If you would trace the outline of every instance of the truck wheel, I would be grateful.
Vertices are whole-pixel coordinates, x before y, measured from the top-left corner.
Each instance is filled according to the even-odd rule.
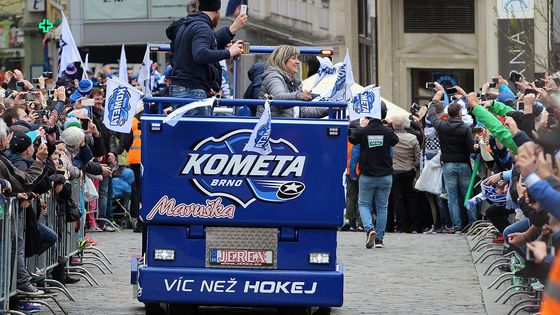
[[[281,307],[279,308],[278,309],[278,314],[285,315],[311,315],[311,308],[307,307]]]
[[[321,307],[317,308],[313,313],[313,315],[330,315],[331,313],[331,307]]]
[[[145,303],[145,314],[148,315],[165,315],[165,313],[163,309],[161,308],[159,303]]]
[[[167,303],[167,315],[188,315],[197,314],[198,312],[198,306],[194,305],[186,304],[173,303],[169,303],[168,305]]]

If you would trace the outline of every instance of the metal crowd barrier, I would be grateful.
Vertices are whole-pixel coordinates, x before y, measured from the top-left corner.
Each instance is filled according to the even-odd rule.
[[[84,177],[71,181],[72,189],[72,198],[81,213],[80,219],[75,222],[67,222],[66,217],[58,214],[56,197],[53,190],[40,196],[40,200],[36,200],[33,206],[39,212],[38,221],[54,231],[58,237],[55,244],[42,253],[26,259],[27,270],[35,277],[39,279],[37,287],[42,290],[46,290],[47,294],[39,296],[21,296],[21,299],[46,306],[53,314],[57,314],[50,305],[40,299],[52,299],[59,307],[63,314],[67,313],[52,292],[61,292],[72,302],[77,301],[63,284],[53,279],[48,279],[48,274],[63,261],[59,258],[64,257],[68,262],[66,268],[67,274],[84,278],[91,286],[100,285],[97,280],[84,266],[89,265],[94,266],[100,270],[103,274],[107,274],[106,270],[113,273],[110,267],[112,263],[102,251],[94,247],[88,247],[84,240],[86,219],[86,210],[83,195]],[[24,314],[18,311],[10,310],[9,299],[17,295],[17,259],[18,233],[25,233],[25,211],[19,211],[19,200],[13,197],[8,199],[7,203],[4,208],[4,214],[0,218],[0,314]],[[46,204],[46,216],[42,215],[41,200]],[[71,257],[79,257],[79,262],[75,263],[71,262]]]
[[[302,107],[324,107],[328,108],[328,115],[329,119],[346,119],[346,111],[348,104],[342,101],[325,101],[315,102],[303,101],[281,100],[270,100],[270,106],[291,107],[297,106]],[[157,114],[163,114],[164,104],[186,104],[201,100],[194,98],[157,97],[144,97],[143,100],[145,113],[150,113],[150,103],[156,104],[157,108]],[[262,106],[266,103],[264,99],[222,99],[216,98],[214,105],[214,107],[221,106],[241,107],[248,106]],[[244,117],[247,118],[255,118],[253,117]]]
[[[17,256],[16,254],[18,243],[17,233],[24,227],[18,226],[18,218],[20,215],[17,211],[17,198],[9,198],[4,206],[4,215],[0,219],[0,310],[2,314],[24,314],[20,312],[10,310],[10,298],[17,294],[16,288],[17,284],[16,262]]]

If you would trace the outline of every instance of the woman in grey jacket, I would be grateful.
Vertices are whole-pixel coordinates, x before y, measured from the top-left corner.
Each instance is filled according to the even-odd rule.
[[[300,53],[296,47],[288,45],[281,45],[275,49],[268,59],[264,73],[262,75],[262,83],[259,95],[259,98],[264,99],[266,94],[272,97],[276,100],[311,100],[312,96],[310,91],[302,90],[301,80],[295,76],[300,65],[299,57]],[[271,106],[271,115],[274,117],[305,118],[320,118],[328,115],[327,109],[319,107],[287,107]],[[261,116],[264,109],[263,105],[257,107],[257,117]]]

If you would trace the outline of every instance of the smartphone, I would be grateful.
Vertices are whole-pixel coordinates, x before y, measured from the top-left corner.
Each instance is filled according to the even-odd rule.
[[[51,71],[47,72],[43,72],[42,76],[45,78],[52,79],[53,77],[53,72],[49,72]]]
[[[27,92],[25,97],[26,99],[26,101],[35,101],[35,94],[31,92]]]
[[[490,83],[489,84],[489,88],[496,88],[497,87],[497,83],[493,82],[492,82]]]
[[[39,78],[32,78],[32,83],[35,84],[39,84]]]
[[[426,89],[434,89],[435,87],[435,83],[433,82],[426,82]]]
[[[17,91],[21,92],[22,91],[24,90],[24,83],[23,81],[19,81],[17,82],[16,83],[16,87]]]
[[[499,81],[499,78],[497,77],[492,77],[492,83],[493,83],[497,85]]]
[[[248,7],[247,5],[243,4],[240,7],[240,13],[243,14],[247,15]]]
[[[530,94],[534,94],[536,96],[540,93],[536,90],[532,89],[526,89],[524,95]]]
[[[92,98],[86,98],[88,99],[83,99],[81,102],[82,105],[85,106],[93,106],[94,104],[94,99]]]
[[[524,110],[524,102],[518,102],[517,106],[517,110],[520,111]]]
[[[82,129],[84,130],[88,130],[90,120],[88,119],[80,119]]]
[[[453,87],[451,88],[446,88],[446,93],[449,95],[453,95],[457,93],[457,89]]]

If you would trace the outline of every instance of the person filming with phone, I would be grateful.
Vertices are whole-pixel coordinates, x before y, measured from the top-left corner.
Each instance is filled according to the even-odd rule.
[[[221,0],[200,0],[198,10],[188,15],[181,26],[168,29],[169,35],[174,38],[172,46],[175,63],[171,78],[170,96],[185,98],[204,98],[217,94],[220,89],[222,79],[220,61],[236,57],[242,54],[242,41],[236,41],[228,47],[235,35],[245,24],[247,20],[247,14],[240,14],[233,24],[229,27],[225,27],[215,32],[220,16]],[[212,115],[210,106],[187,111],[186,115],[197,116],[208,116]]]

